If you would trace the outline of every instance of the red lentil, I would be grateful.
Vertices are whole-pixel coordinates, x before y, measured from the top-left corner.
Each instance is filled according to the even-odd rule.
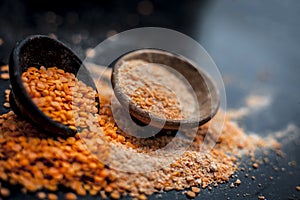
[[[261,196],[258,196],[258,200],[265,200],[265,197],[263,195],[259,195]]]
[[[58,198],[56,194],[50,193],[48,195],[48,199],[51,200],[57,200]]]
[[[254,169],[257,169],[259,167],[258,163],[255,163],[252,165]]]
[[[77,196],[73,193],[69,193],[65,194],[65,199],[68,200],[76,200],[77,198]]]
[[[40,199],[41,200],[46,199],[47,195],[45,192],[38,192],[37,195],[38,199]]]
[[[185,194],[190,198],[195,198],[196,196],[196,195],[193,191],[189,191]]]
[[[120,193],[117,191],[112,191],[111,194],[111,198],[114,199],[119,199],[120,197]]]
[[[0,78],[4,80],[8,80],[9,78],[9,74],[7,73],[1,73],[0,76]]]
[[[4,65],[0,67],[0,71],[3,72],[8,72],[9,68],[9,66],[8,65]]]
[[[240,185],[241,184],[241,180],[239,179],[237,179],[235,183],[236,185]]]
[[[10,103],[6,102],[2,104],[4,105],[3,106],[6,108],[10,108]]]
[[[235,187],[234,183],[231,183],[230,186],[230,188],[234,188]]]
[[[94,152],[102,152],[105,159],[106,148],[99,133],[102,131],[110,145],[115,145],[118,149],[137,152],[145,154],[165,146],[174,137],[170,135],[157,136],[151,139],[139,139],[129,136],[118,128],[113,118],[110,106],[111,90],[104,87],[106,83],[100,81],[101,92],[100,97],[102,102],[99,115],[96,122],[92,121],[91,126],[95,125],[94,132],[89,129],[84,129],[75,136],[66,139],[60,138],[48,138],[46,134],[29,123],[20,119],[12,112],[0,116],[0,179],[13,184],[19,184],[29,191],[36,191],[43,189],[50,191],[57,191],[59,186],[63,186],[73,191],[78,195],[93,194],[106,198],[105,190],[113,198],[119,198],[123,195],[128,195],[142,199],[147,195],[158,192],[176,189],[181,190],[195,186],[205,188],[211,184],[228,182],[230,177],[238,168],[237,157],[242,151],[253,152],[258,147],[267,147],[262,139],[253,138],[246,135],[239,126],[226,118],[224,128],[216,146],[207,154],[199,154],[199,147],[203,142],[211,123],[206,124],[199,129],[189,149],[177,160],[160,170],[146,173],[129,173],[116,170],[109,166],[105,166],[103,162],[97,159]],[[223,112],[219,112],[213,120],[222,119]],[[55,194],[49,193],[47,198],[58,199]],[[191,188],[190,194],[196,195],[197,189]],[[86,148],[86,143],[91,145]],[[238,146],[233,144],[243,144]]]
[[[92,88],[87,86],[76,78],[74,74],[66,72],[63,70],[56,67],[45,68],[41,65],[40,70],[34,67],[30,67],[22,74],[22,78],[25,88],[36,104],[46,115],[57,121],[74,129],[78,126],[83,127],[87,127],[86,121],[89,120],[89,113],[93,114],[97,113],[97,105],[95,102],[96,93]],[[75,120],[80,116],[79,120]]]
[[[0,194],[2,197],[6,197],[10,196],[10,190],[6,189],[8,188],[1,187],[0,190]]]
[[[194,193],[200,193],[201,189],[197,187],[193,187],[191,188]]]

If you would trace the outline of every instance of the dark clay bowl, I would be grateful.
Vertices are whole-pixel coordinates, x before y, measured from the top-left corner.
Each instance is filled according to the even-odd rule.
[[[120,57],[111,64],[113,71],[111,79],[115,95],[123,106],[129,106],[129,112],[133,119],[146,125],[150,124],[154,126],[160,126],[164,123],[163,129],[170,130],[177,130],[181,127],[194,127],[202,125],[209,121],[216,113],[220,104],[220,99],[218,90],[213,81],[205,72],[198,68],[192,63],[183,57],[166,51],[154,49],[142,49],[130,52]],[[118,81],[119,77],[118,71],[123,61],[127,61],[137,59],[146,61],[146,62],[162,64],[171,67],[184,76],[185,78],[190,84],[195,93],[200,111],[199,112],[199,116],[195,118],[189,118],[180,120],[162,119],[152,114],[145,110],[135,106],[121,88]]]
[[[10,103],[14,112],[19,116],[34,123],[38,127],[52,135],[67,136],[72,136],[77,132],[58,122],[56,122],[42,112],[31,99],[24,86],[21,77],[22,73],[26,71],[30,67],[36,67],[45,66],[46,68],[55,66],[73,74],[78,75],[77,78],[89,86],[96,90],[96,87],[85,66],[82,65],[82,62],[76,54],[64,44],[59,41],[43,35],[34,35],[28,37],[16,45],[10,56],[9,67],[10,80],[12,88],[12,91],[10,95]],[[94,100],[97,101],[99,106],[99,97]]]

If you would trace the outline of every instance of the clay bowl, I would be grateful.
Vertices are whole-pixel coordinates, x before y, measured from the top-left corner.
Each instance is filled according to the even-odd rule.
[[[162,50],[154,49],[140,49],[125,54],[118,58],[110,65],[113,70],[111,79],[114,92],[121,105],[127,107],[132,118],[138,122],[147,125],[151,123],[152,126],[160,126],[163,122],[163,129],[168,130],[177,130],[181,127],[196,127],[204,124],[207,122],[217,113],[220,103],[219,91],[213,81],[201,68],[197,68],[194,64],[182,56]],[[125,94],[124,90],[120,86],[119,77],[120,79],[119,69],[123,61],[139,59],[151,63],[156,63],[168,66],[180,73],[189,83],[193,90],[197,100],[196,100],[199,107],[198,117],[184,118],[179,120],[167,119],[154,115],[150,112],[135,105],[131,100],[129,96]]]
[[[96,87],[85,66],[82,65],[82,62],[79,58],[73,51],[60,41],[51,38],[47,36],[39,35],[35,35],[25,38],[22,42],[17,43],[10,56],[9,67],[10,80],[12,88],[12,91],[10,95],[10,103],[13,110],[17,115],[33,123],[41,129],[47,132],[52,136],[73,136],[77,131],[71,129],[67,126],[53,120],[42,112],[34,103],[24,87],[21,77],[22,73],[28,69],[28,67],[35,67],[39,68],[40,66],[51,67],[55,66],[71,73],[75,74],[77,78],[89,86],[96,90]],[[95,101],[99,103],[99,98],[95,98]]]

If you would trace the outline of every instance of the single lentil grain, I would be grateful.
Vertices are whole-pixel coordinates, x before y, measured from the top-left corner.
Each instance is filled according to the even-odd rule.
[[[0,189],[0,194],[2,197],[6,197],[10,196],[10,190],[6,188],[2,187]]]
[[[191,188],[194,193],[200,193],[201,189],[197,187],[193,187]]]
[[[111,198],[114,199],[119,199],[120,197],[120,193],[117,191],[112,191],[111,194]]]
[[[255,163],[252,165],[254,169],[257,169],[259,167],[258,163]]]
[[[2,73],[1,75],[0,73],[0,78],[4,80],[8,80],[9,78],[9,74],[7,73]]]
[[[258,187],[262,187],[262,184],[260,183],[259,182]]]
[[[259,195],[261,196],[258,196],[258,200],[265,200],[265,197],[263,195]]]
[[[37,198],[41,200],[46,199],[47,195],[45,192],[38,192],[37,194]]]
[[[235,183],[235,184],[239,186],[241,184],[241,180],[239,179],[237,179]]]
[[[69,193],[65,194],[65,199],[68,200],[76,200],[77,198],[76,194],[72,193]]]
[[[6,102],[4,102],[3,105],[5,108],[10,108],[10,103]]]
[[[146,195],[142,194],[138,196],[138,199],[141,200],[146,200],[147,199]]]
[[[48,199],[51,200],[57,200],[58,199],[57,195],[53,193],[49,193],[48,195]]]
[[[4,65],[0,67],[0,71],[3,72],[8,72],[9,68],[9,66],[8,65]]]
[[[187,191],[186,195],[190,198],[195,198],[196,196],[196,194],[192,191]]]

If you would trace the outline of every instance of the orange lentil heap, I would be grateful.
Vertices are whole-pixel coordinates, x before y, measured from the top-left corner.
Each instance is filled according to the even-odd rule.
[[[146,199],[146,195],[175,189],[180,190],[193,187],[187,195],[192,198],[200,192],[200,187],[204,188],[211,184],[227,182],[231,176],[237,169],[237,156],[244,152],[252,152],[258,147],[266,146],[262,139],[246,135],[239,127],[228,119],[225,120],[224,128],[216,146],[209,153],[201,154],[200,145],[203,145],[207,130],[216,136],[215,130],[209,123],[199,128],[188,149],[174,161],[157,170],[150,171],[141,163],[145,162],[145,154],[150,164],[158,164],[156,159],[151,160],[152,152],[165,146],[174,139],[174,135],[158,135],[151,138],[136,138],[118,128],[114,120],[110,106],[112,91],[106,81],[100,81],[98,85],[101,89],[100,99],[102,103],[96,120],[89,122],[89,127],[78,133],[74,137],[64,138],[49,138],[30,123],[19,118],[11,111],[0,116],[0,182],[13,185],[19,185],[23,187],[22,192],[37,192],[37,197],[45,198],[47,195],[39,190],[46,189],[49,199],[56,199],[55,191],[59,190],[61,186],[70,190],[64,196],[68,199],[76,199],[76,195],[86,195],[101,196],[104,200],[107,196],[116,199],[128,195],[141,199]],[[128,158],[135,161],[140,172],[136,173],[128,172],[115,167],[127,162]],[[40,70],[32,69],[39,76],[48,71],[44,69]],[[0,196],[9,195],[9,191],[5,188]],[[214,119],[218,122],[222,119],[220,112]],[[64,74],[57,71],[58,69],[52,68],[54,74]],[[110,76],[111,71],[108,71],[106,79]],[[68,109],[61,105],[61,110]],[[109,163],[110,159],[115,163]],[[33,78],[36,82],[39,79]],[[29,87],[31,82],[27,82]],[[133,163],[131,167],[136,167]]]
[[[63,70],[56,67],[46,68],[42,66],[38,69],[34,67],[30,67],[22,74],[22,78],[25,87],[32,99],[39,108],[43,112],[54,120],[68,126],[73,129],[76,129],[76,126],[85,127],[89,126],[85,122],[85,120],[75,120],[80,117],[83,119],[88,119],[90,113],[97,114],[97,109],[95,99],[96,93],[93,88],[87,86],[76,78],[74,74],[66,72]]]

